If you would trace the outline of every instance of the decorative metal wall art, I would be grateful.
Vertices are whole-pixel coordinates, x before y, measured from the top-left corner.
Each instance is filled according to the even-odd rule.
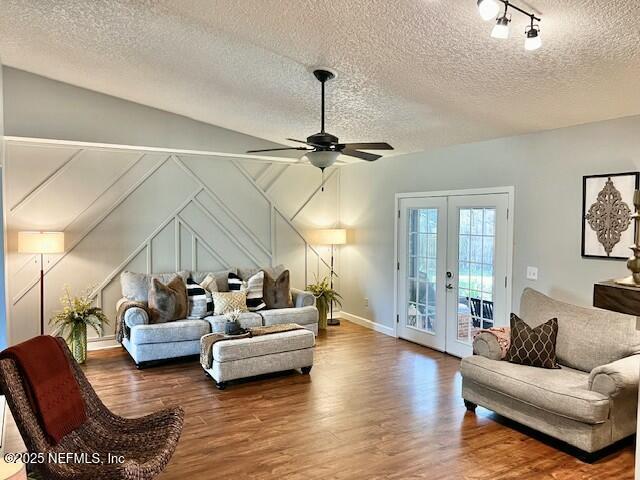
[[[634,242],[636,224],[631,221],[634,192],[638,187],[640,176],[638,172],[587,176],[583,177],[583,214],[582,237],[582,256],[600,258],[626,260],[628,256],[628,249]]]

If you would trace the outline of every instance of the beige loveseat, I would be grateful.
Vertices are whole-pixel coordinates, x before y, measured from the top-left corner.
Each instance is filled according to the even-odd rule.
[[[520,317],[534,327],[554,317],[558,317],[559,325],[556,349],[560,369],[552,370],[518,365],[501,360],[497,340],[489,333],[481,333],[474,342],[474,355],[463,359],[461,364],[462,382],[462,395],[469,411],[479,405],[576,447],[587,453],[593,453],[635,433],[640,363],[640,333],[636,331],[636,317],[601,310],[575,306],[552,299],[532,289],[526,289],[522,295]]]

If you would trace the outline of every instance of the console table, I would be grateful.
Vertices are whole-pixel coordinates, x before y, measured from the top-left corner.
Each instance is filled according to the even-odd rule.
[[[617,312],[636,316],[636,329],[640,331],[640,288],[635,288],[616,284],[613,280],[601,282],[594,285],[593,304],[596,307]],[[636,440],[635,469],[635,479],[640,480],[640,442]],[[640,432],[640,395],[639,397],[639,407],[637,417],[637,432]]]

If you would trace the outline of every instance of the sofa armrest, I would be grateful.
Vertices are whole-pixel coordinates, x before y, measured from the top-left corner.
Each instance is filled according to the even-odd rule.
[[[294,305],[294,307],[299,308],[307,306],[315,306],[315,297],[311,292],[299,290],[300,289],[290,288],[292,298]]]
[[[482,332],[476,336],[473,342],[473,352],[475,355],[479,355],[492,360],[502,360],[502,352],[498,340],[495,335],[487,332]]]
[[[149,317],[148,313],[146,309],[138,306],[129,306],[124,312],[124,323],[130,328],[138,325],[142,325],[149,324]],[[122,305],[129,300],[123,297],[116,304],[116,311],[119,312]]]
[[[619,396],[626,393],[630,393],[637,397],[638,386],[640,375],[640,355],[633,355],[595,368],[590,372],[589,379],[589,389],[607,396],[611,398]]]

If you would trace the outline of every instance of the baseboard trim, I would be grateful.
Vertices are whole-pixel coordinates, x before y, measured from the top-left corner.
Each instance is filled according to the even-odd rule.
[[[351,314],[347,312],[341,311],[338,316],[343,319],[359,325],[364,327],[389,336],[395,337],[393,328],[373,321],[368,319]]]
[[[114,335],[106,338],[98,338],[89,340],[87,348],[88,351],[94,351],[107,349],[119,347],[121,345],[115,340]]]

